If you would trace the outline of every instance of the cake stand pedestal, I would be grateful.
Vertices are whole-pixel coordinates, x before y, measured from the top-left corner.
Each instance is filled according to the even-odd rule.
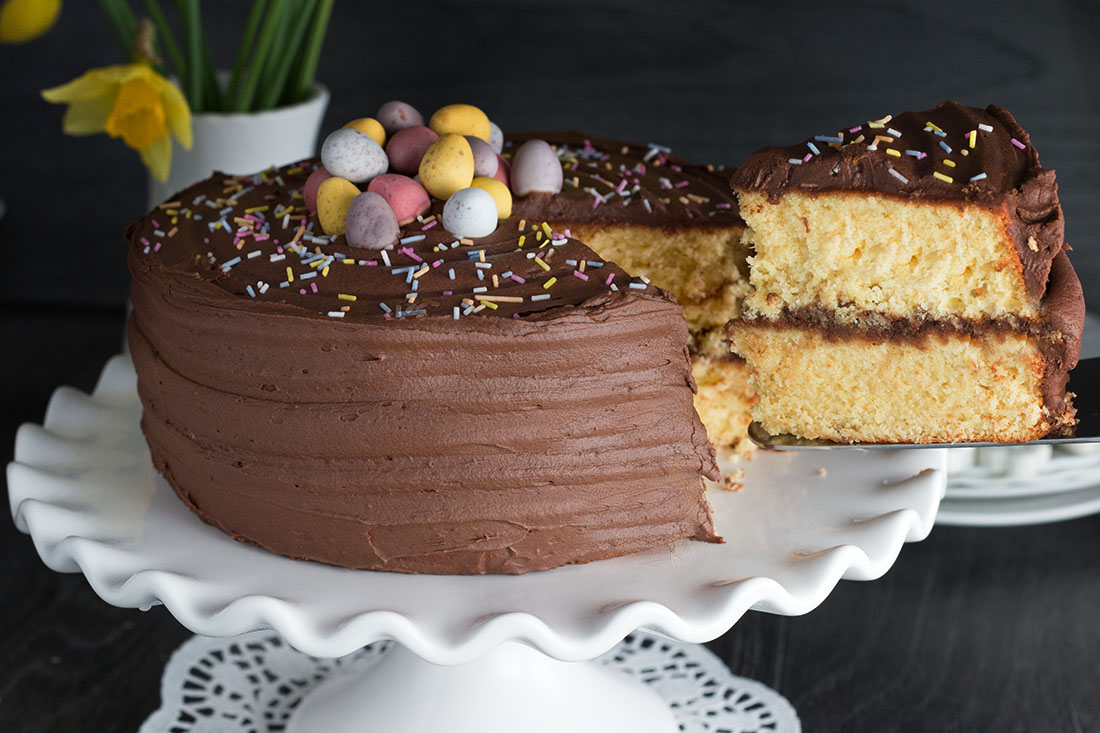
[[[744,490],[707,492],[722,545],[683,541],[676,548],[520,576],[435,576],[353,571],[280,557],[238,542],[196,519],[154,471],[139,427],[140,411],[132,365],[124,355],[109,361],[92,396],[62,386],[52,397],[43,426],[23,425],[17,434],[15,461],[8,466],[9,499],[16,525],[31,536],[46,565],[59,572],[83,572],[95,591],[114,606],[146,608],[159,602],[194,633],[220,638],[271,628],[295,648],[317,658],[340,658],[387,638],[401,645],[391,656],[357,676],[329,681],[303,702],[288,731],[479,731],[676,731],[677,723],[653,693],[591,666],[565,663],[596,659],[640,627],[687,642],[704,642],[725,633],[748,609],[798,615],[817,607],[841,578],[869,580],[889,569],[904,542],[922,540],[931,529],[945,486],[945,451],[762,452],[745,465]]]

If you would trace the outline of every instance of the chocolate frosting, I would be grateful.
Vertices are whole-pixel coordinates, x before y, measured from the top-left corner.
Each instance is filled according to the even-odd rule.
[[[133,305],[129,336],[144,407],[143,427],[156,465],[184,501],[205,521],[275,552],[349,567],[437,573],[521,573],[666,546],[683,537],[717,542],[703,496],[702,477],[718,478],[713,451],[693,407],[686,325],[674,297],[602,260],[587,246],[519,214],[485,239],[460,243],[430,220],[405,228],[403,243],[387,253],[349,248],[343,237],[321,237],[315,216],[304,215],[299,191],[315,161],[251,177],[214,175],[133,224],[128,231]]]
[[[850,191],[881,194],[909,199],[984,206],[1001,212],[1020,261],[1027,290],[1036,303],[1043,297],[1052,259],[1064,248],[1064,224],[1053,170],[1043,169],[1029,135],[1007,110],[993,104],[983,110],[946,101],[931,110],[903,113],[813,137],[789,147],[765,147],[750,156],[733,174],[730,183],[735,190],[764,193],[774,203],[790,189],[806,193]]]

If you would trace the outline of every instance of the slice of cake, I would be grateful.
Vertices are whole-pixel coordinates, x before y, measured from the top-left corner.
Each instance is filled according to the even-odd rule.
[[[746,438],[750,406],[755,400],[743,359],[731,353],[723,326],[740,312],[740,301],[748,292],[747,249],[741,242],[745,227],[728,184],[727,170],[685,161],[660,145],[629,143],[576,132],[551,132],[506,135],[504,156],[509,159],[519,145],[532,138],[551,143],[563,166],[563,186],[559,193],[534,193],[515,200],[514,216],[549,221],[556,229],[568,231],[605,257],[675,295],[688,322],[693,373],[698,389],[694,403],[715,447],[749,451],[752,445]]]
[[[795,146],[763,148],[736,170],[731,182],[749,229],[751,292],[729,330],[735,352],[747,359],[759,397],[752,414],[768,432],[844,442],[891,442],[1026,441],[1073,428],[1074,412],[1065,385],[1079,354],[1085,309],[1080,284],[1068,260],[1054,171],[1043,169],[1028,134],[999,106],[978,109],[947,102],[929,111],[904,113],[814,137]]]

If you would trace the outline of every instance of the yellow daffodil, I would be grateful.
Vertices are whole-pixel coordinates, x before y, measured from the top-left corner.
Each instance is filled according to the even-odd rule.
[[[25,43],[42,36],[52,28],[58,19],[61,8],[61,0],[5,0],[0,6],[0,43]]]
[[[189,149],[192,143],[190,110],[180,90],[171,82],[155,72],[148,63],[140,61],[132,64],[113,66],[90,70],[71,82],[42,92],[43,99],[53,103],[65,103],[69,105],[63,119],[63,132],[72,135],[85,135],[106,132],[140,153],[143,162],[158,181],[167,181],[171,163],[171,136],[175,136],[184,149]]]

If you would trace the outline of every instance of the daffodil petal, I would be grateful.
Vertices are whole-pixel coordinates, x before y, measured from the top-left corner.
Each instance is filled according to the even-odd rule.
[[[142,161],[157,181],[163,182],[167,180],[171,165],[172,150],[170,136],[166,134],[159,138],[151,145],[139,151]]]
[[[134,75],[133,65],[104,67],[89,70],[77,78],[65,84],[41,91],[41,95],[47,101],[53,103],[65,103],[102,96],[116,92],[119,85]]]
[[[184,149],[189,150],[192,145],[191,113],[188,105],[182,93],[175,84],[165,80],[164,86],[161,93],[170,130]]]
[[[62,128],[65,134],[77,136],[94,134],[104,132],[115,101],[115,92],[109,95],[88,99],[76,100],[70,104],[63,118]]]

